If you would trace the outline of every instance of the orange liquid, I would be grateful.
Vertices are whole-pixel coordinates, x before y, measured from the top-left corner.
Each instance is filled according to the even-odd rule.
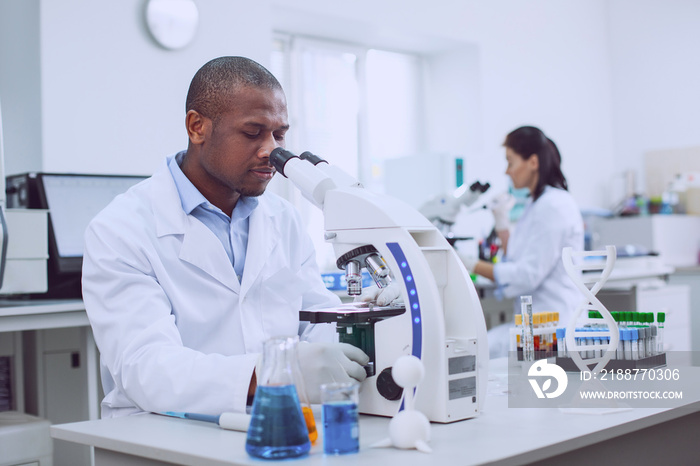
[[[302,406],[302,410],[308,431],[309,435],[309,439],[312,444],[317,440],[318,434],[313,413],[310,407],[306,406]]]

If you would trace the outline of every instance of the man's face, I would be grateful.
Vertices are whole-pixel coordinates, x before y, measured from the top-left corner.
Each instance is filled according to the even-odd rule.
[[[283,91],[248,86],[237,89],[231,99],[230,110],[221,115],[217,121],[212,122],[211,130],[203,144],[198,162],[210,188],[220,195],[226,196],[226,191],[237,193],[244,196],[260,196],[276,171],[269,162],[270,152],[277,147],[284,147],[286,132],[289,128],[286,101]]]

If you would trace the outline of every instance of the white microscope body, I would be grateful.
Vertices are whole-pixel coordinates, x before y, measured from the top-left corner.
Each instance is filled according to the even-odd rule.
[[[278,147],[269,158],[277,170],[292,181],[311,202],[323,210],[326,240],[332,244],[341,269],[345,267],[351,289],[352,274],[360,272],[345,265],[353,263],[355,267],[363,260],[380,287],[385,286],[392,280],[400,283],[405,312],[377,322],[374,328],[374,371],[363,383],[360,390],[360,413],[393,416],[402,408],[400,387],[398,397],[393,393],[395,384],[390,375],[390,368],[401,355],[412,355],[421,359],[426,369],[425,377],[416,391],[415,407],[426,415],[430,421],[444,423],[467,419],[478,415],[485,399],[488,370],[488,347],[483,312],[475,289],[469,275],[453,249],[435,226],[417,211],[401,201],[367,191],[354,178],[308,153],[306,161]],[[384,273],[373,271],[371,260],[377,261],[377,255],[382,259],[379,266],[385,265]],[[377,254],[368,253],[366,247],[376,249]],[[355,288],[350,294],[360,294]]]
[[[437,196],[424,203],[419,209],[420,213],[433,223],[445,236],[449,236],[452,225],[454,224],[462,207],[470,207],[490,188],[490,184],[477,181],[467,187],[466,183],[462,185],[449,194]]]

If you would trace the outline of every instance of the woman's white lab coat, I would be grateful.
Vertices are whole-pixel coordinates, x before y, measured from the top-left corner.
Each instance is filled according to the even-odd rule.
[[[247,255],[241,284],[223,247],[212,231],[194,217],[185,214],[175,185],[165,163],[156,174],[117,198],[92,221],[86,232],[83,272],[83,294],[87,312],[101,356],[102,380],[106,396],[102,403],[102,417],[112,417],[142,411],[182,411],[215,414],[245,409],[249,384],[264,341],[273,336],[297,334],[300,330],[298,310],[336,306],[340,300],[324,287],[316,262],[313,246],[298,215],[289,203],[270,193],[260,196],[258,205],[251,215]],[[333,340],[333,330],[329,324],[314,328],[315,340]]]
[[[495,265],[494,272],[495,278],[505,297],[516,298],[522,295],[532,295],[533,312],[560,312],[560,322],[566,324],[568,318],[585,298],[567,275],[562,262],[562,248],[571,246],[576,252],[584,249],[584,223],[578,207],[572,196],[564,190],[548,186],[537,200],[529,204],[513,229],[508,242],[506,260]],[[514,312],[520,313],[520,302],[516,299]]]

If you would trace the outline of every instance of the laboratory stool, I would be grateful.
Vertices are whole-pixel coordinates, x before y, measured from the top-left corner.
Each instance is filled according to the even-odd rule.
[[[15,411],[0,412],[0,466],[14,466],[18,465],[27,466],[52,466],[53,445],[50,435],[50,424],[48,420]]]

